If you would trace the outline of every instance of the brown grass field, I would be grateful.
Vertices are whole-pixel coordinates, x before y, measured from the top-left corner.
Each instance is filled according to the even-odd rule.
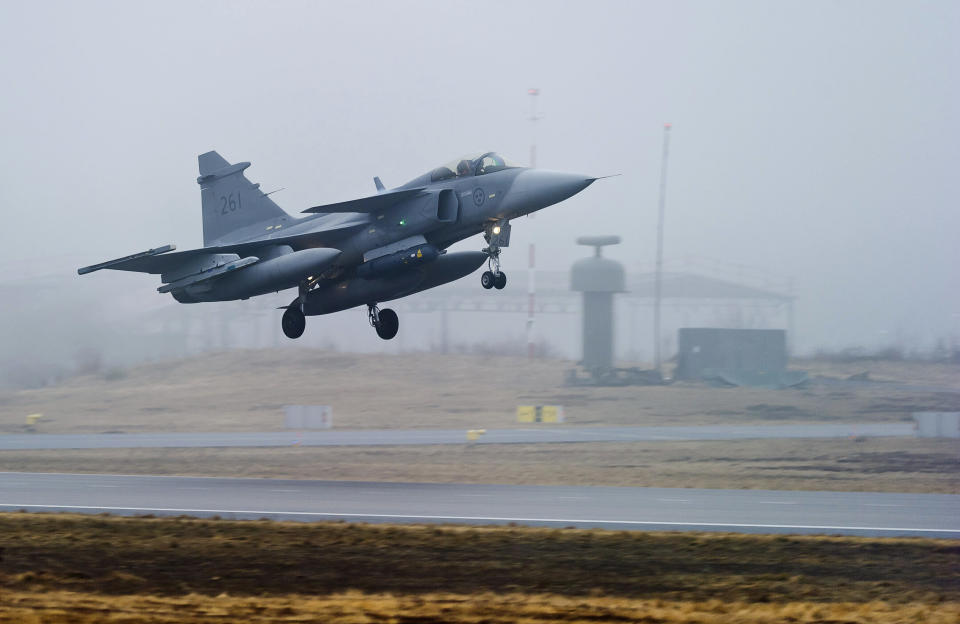
[[[960,623],[960,541],[625,532],[507,527],[408,526],[139,518],[14,513],[0,515],[0,623],[293,622],[371,623],[642,622],[649,624],[773,624]],[[569,425],[759,424],[909,420],[912,410],[960,411],[960,393],[903,388],[903,384],[960,389],[958,367],[925,363],[800,363],[813,374],[839,378],[869,370],[871,378],[896,384],[812,386],[789,390],[719,389],[697,384],[625,388],[564,388],[561,383],[568,361],[457,355],[366,356],[293,349],[216,354],[73,378],[48,388],[0,393],[0,434],[22,432],[26,414],[43,413],[37,432],[240,431],[280,430],[283,404],[333,404],[337,428],[492,428],[516,426],[513,413],[517,404],[563,404]],[[960,441],[904,438],[852,439],[512,445],[207,449],[133,449],[82,451],[6,451],[0,454],[0,470],[200,475],[353,480],[883,491],[960,493]]]
[[[747,489],[871,491],[960,494],[960,439],[877,438],[869,439],[765,440],[609,443],[404,446],[189,449],[108,449],[52,451],[7,451],[0,453],[0,471],[181,475],[372,481],[673,487]]]
[[[230,351],[71,378],[48,388],[0,392],[0,433],[23,432],[27,414],[43,413],[38,431],[54,433],[122,431],[260,431],[281,429],[284,404],[332,404],[336,428],[495,428],[516,426],[515,407],[526,404],[562,404],[570,424],[650,425],[872,421],[885,422],[909,420],[911,411],[960,411],[960,393],[907,391],[894,384],[846,387],[816,385],[789,390],[719,389],[702,384],[680,383],[669,386],[604,388],[562,386],[563,375],[573,364],[563,360],[471,355],[357,355],[305,349]],[[799,362],[795,367],[838,379],[868,370],[873,380],[960,389],[960,369],[954,365],[917,362],[859,362],[855,363]]]
[[[408,526],[103,517],[14,513],[0,516],[0,622],[485,622],[828,623],[957,622],[960,617],[960,543],[954,540],[897,539],[626,532],[505,527]]]
[[[956,624],[958,616],[958,603],[925,603],[893,604],[883,601],[863,603],[749,603],[714,600],[699,602],[528,594],[465,594],[431,593],[417,595],[371,594],[356,592],[318,596],[291,595],[278,598],[188,595],[181,597],[138,595],[109,596],[69,592],[0,592],[6,606],[0,604],[0,624],[40,624],[53,623],[90,624],[109,622],[164,624],[222,622],[308,622],[340,624],[367,624],[376,622],[390,624],[436,623],[493,624],[503,623],[536,624],[551,622],[586,624],[609,622],[636,622],[648,624]]]
[[[699,384],[675,384],[667,387],[567,388],[560,384],[568,361],[462,355],[415,354],[400,356],[351,355],[300,349],[231,352],[139,366],[125,371],[77,377],[49,388],[0,394],[0,432],[23,432],[25,414],[44,413],[35,430],[45,432],[280,430],[284,403],[332,404],[336,428],[515,427],[516,404],[564,404],[569,425],[750,423],[755,424],[909,420],[912,409],[960,409],[960,392],[906,391],[901,384],[960,389],[960,367],[918,362],[800,362],[797,366],[836,380],[868,369],[878,385],[822,386],[787,390],[721,389]],[[0,453],[0,470],[437,482],[648,486],[673,487],[884,491],[960,493],[960,441],[910,439],[770,440],[449,446],[298,448],[292,431],[290,448],[11,451]]]

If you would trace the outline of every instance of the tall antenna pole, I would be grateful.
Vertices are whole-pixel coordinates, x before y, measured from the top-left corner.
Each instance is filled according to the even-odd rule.
[[[667,172],[671,123],[664,124],[662,159],[659,192],[656,260],[655,271],[654,308],[654,363],[656,372],[662,377],[661,333],[661,305],[662,283],[663,245],[664,215],[665,211]]]
[[[537,112],[537,104],[539,93],[539,88],[531,88],[527,90],[531,101],[531,113],[529,119],[531,123],[531,136],[530,159],[530,167],[536,167],[536,123],[540,118]]]

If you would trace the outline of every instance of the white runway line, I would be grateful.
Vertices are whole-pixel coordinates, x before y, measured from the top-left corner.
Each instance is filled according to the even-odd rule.
[[[96,511],[115,511],[153,513],[157,512],[187,514],[191,513],[220,514],[276,515],[327,518],[375,518],[384,520],[470,522],[554,523],[561,524],[579,523],[604,525],[706,527],[836,531],[846,530],[857,531],[893,531],[919,534],[928,533],[946,533],[960,535],[960,529],[907,528],[901,527],[837,526],[690,522],[669,522],[593,519],[582,519],[464,516],[418,515],[319,512],[266,510],[159,508],[62,505],[22,504],[0,502],[0,508],[7,508],[15,511],[21,509],[79,510]]]

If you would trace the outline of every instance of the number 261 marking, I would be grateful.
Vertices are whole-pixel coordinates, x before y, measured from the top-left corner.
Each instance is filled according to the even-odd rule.
[[[232,212],[242,208],[241,202],[241,198],[239,193],[236,194],[236,200],[233,192],[227,196],[221,196],[221,215],[226,215],[230,212]]]

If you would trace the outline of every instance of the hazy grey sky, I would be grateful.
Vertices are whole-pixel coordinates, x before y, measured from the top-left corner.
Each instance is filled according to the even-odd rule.
[[[6,2],[0,4],[0,211],[0,278],[9,278],[27,259],[63,272],[75,269],[76,257],[91,263],[171,241],[185,249],[201,243],[196,154],[215,148],[231,161],[252,160],[248,176],[268,190],[286,187],[274,197],[289,212],[373,192],[372,175],[397,185],[463,152],[493,149],[526,161],[530,142],[527,87],[540,87],[539,165],[546,168],[623,176],[599,182],[574,199],[517,223],[505,266],[523,267],[526,242],[536,241],[541,265],[561,269],[584,252],[571,242],[580,233],[620,233],[626,243],[609,254],[632,265],[653,260],[662,123],[674,123],[665,243],[667,258],[699,257],[753,266],[796,279],[799,329],[807,345],[873,344],[896,335],[913,342],[960,333],[960,209],[960,3],[954,2],[87,2]]]

